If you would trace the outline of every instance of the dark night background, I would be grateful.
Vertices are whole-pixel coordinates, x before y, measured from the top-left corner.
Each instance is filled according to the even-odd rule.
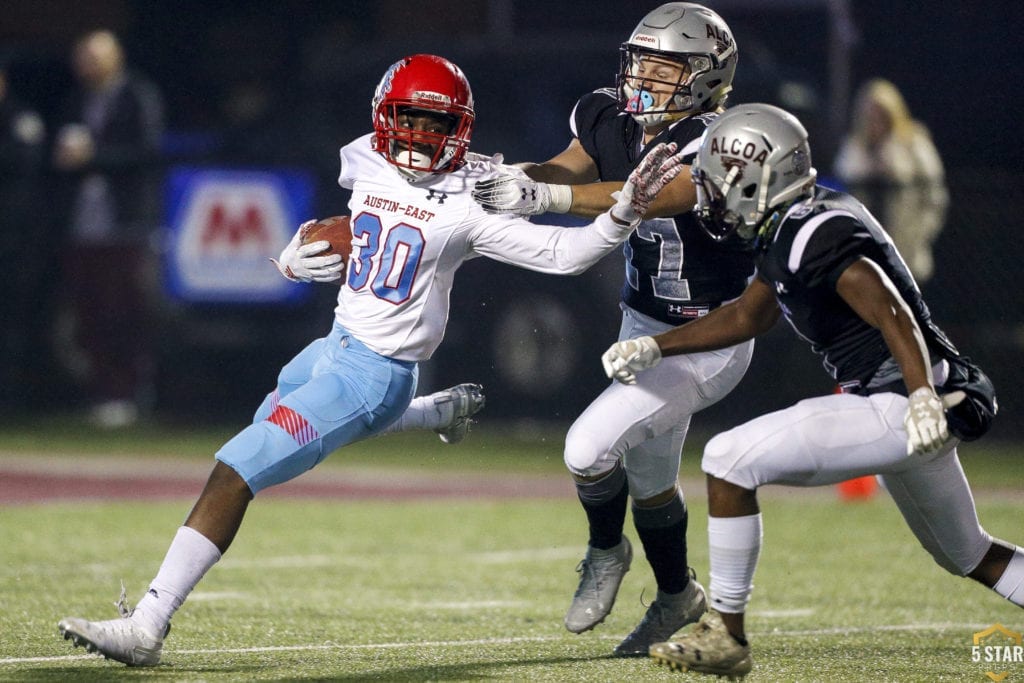
[[[440,53],[464,67],[478,105],[474,150],[504,153],[507,160],[543,160],[562,150],[569,140],[568,115],[577,97],[595,87],[613,85],[619,45],[656,2],[483,0],[340,2],[286,0],[239,2],[92,0],[13,0],[5,4],[0,29],[0,52],[7,58],[11,90],[50,117],[71,81],[66,60],[73,40],[89,28],[110,27],[122,37],[130,63],[161,86],[167,106],[166,162],[300,167],[316,174],[319,215],[346,212],[336,182],[337,147],[370,129],[369,99],[382,71],[400,56],[417,52]],[[949,175],[953,207],[936,252],[941,273],[924,290],[934,313],[956,341],[987,366],[1004,391],[1005,433],[1017,430],[1011,388],[1019,384],[1024,305],[1016,283],[1020,267],[1024,169],[1021,111],[1024,76],[1024,10],[1018,2],[953,3],[781,0],[707,0],[732,27],[741,53],[732,104],[760,99],[793,109],[809,128],[818,172],[827,177],[853,92],[862,81],[879,75],[893,81],[906,97],[911,113],[930,129]],[[583,279],[547,278],[491,264],[472,263],[458,277],[448,338],[424,373],[423,391],[469,380],[482,381],[490,392],[488,415],[570,420],[605,383],[597,357],[616,335],[620,257],[616,255]],[[196,343],[187,310],[169,325],[156,409],[180,413],[182,405],[216,405],[222,416],[249,415],[278,369],[305,341],[325,331],[333,294],[325,289],[299,310],[203,310],[244,331],[247,344]],[[828,388],[816,359],[781,327],[766,338],[742,387],[709,413],[708,420],[735,420]],[[537,304],[526,316],[528,344],[559,348],[570,371],[547,395],[533,395],[496,369],[501,346],[501,308]],[[67,394],[58,387],[40,389],[36,406],[50,409]]]

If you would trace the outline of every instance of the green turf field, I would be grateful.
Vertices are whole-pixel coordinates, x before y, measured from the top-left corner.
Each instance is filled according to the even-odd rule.
[[[606,655],[640,618],[656,590],[648,567],[638,556],[608,620],[592,632],[576,636],[565,631],[560,621],[577,582],[574,570],[585,542],[582,511],[570,497],[418,500],[261,499],[254,503],[235,544],[176,616],[160,668],[135,670],[85,654],[59,638],[55,623],[65,615],[111,619],[122,580],[132,601],[140,597],[191,502],[90,502],[0,506],[0,680],[102,681],[139,678],[174,680],[598,681],[705,680],[700,676],[670,672],[647,660],[617,660]],[[986,671],[1024,681],[1024,663],[972,663],[973,634],[995,623],[1024,632],[1024,612],[977,585],[942,572],[918,546],[885,496],[854,504],[840,502],[832,490],[764,492],[765,543],[748,620],[756,665],[748,681],[987,681]],[[558,429],[529,433],[477,430],[462,446],[444,448],[430,434],[388,437],[336,454],[323,466],[341,474],[349,466],[441,472],[456,478],[463,471],[562,476]],[[172,429],[117,437],[31,427],[0,434],[0,454],[71,451],[76,459],[114,451],[136,462],[150,452],[206,459],[224,435],[215,430],[184,437]],[[964,448],[965,469],[976,484],[980,516],[991,533],[1024,542],[1024,457],[1015,447]],[[688,443],[683,475],[691,512],[691,561],[704,581],[707,577],[705,513],[696,460],[703,441],[697,436]]]

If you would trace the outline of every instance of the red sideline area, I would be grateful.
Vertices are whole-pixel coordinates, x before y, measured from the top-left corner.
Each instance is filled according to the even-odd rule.
[[[145,500],[195,498],[201,491],[212,464],[143,458],[134,459],[87,456],[59,457],[0,454],[0,505],[106,500]],[[451,472],[325,467],[307,472],[296,479],[262,492],[259,497],[373,499],[482,498],[536,497],[545,498],[573,496],[574,490],[568,476],[510,474],[510,475]]]

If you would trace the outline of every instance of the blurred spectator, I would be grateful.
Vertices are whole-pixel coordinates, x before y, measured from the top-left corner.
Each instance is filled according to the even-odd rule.
[[[126,68],[123,50],[115,34],[102,29],[85,35],[74,46],[71,66],[77,85],[64,106],[53,150],[53,164],[67,182],[62,226],[67,230],[63,295],[69,308],[66,358],[83,380],[95,423],[112,428],[133,423],[146,399],[153,373],[150,322],[146,306],[146,285],[152,271],[149,237],[158,224],[159,146],[163,132],[163,102],[156,86]]]
[[[855,100],[852,129],[841,146],[834,170],[850,192],[863,202],[888,230],[919,285],[925,282],[933,275],[932,245],[943,225],[948,202],[943,165],[926,127],[911,117],[901,93],[890,81],[874,78],[861,87]]]
[[[0,301],[0,317],[3,321],[0,354],[0,405],[12,407],[25,394],[30,377],[40,371],[41,348],[45,348],[44,334],[38,313],[43,299],[42,292],[47,289],[49,254],[45,253],[48,236],[40,227],[44,222],[39,200],[40,176],[44,161],[45,125],[40,115],[10,92],[8,86],[8,60],[0,56],[0,259],[5,265],[5,292]]]

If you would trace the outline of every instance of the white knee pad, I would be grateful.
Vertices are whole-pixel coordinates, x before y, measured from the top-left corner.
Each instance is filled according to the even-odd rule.
[[[592,477],[606,473],[613,469],[619,461],[619,456],[609,452],[607,443],[599,443],[588,430],[578,429],[574,427],[569,430],[566,437],[563,456],[565,464],[569,471],[577,476]]]
[[[737,466],[737,461],[744,450],[742,441],[736,438],[735,429],[720,433],[707,442],[704,449],[701,464],[702,471],[717,478],[747,489],[756,489],[759,485],[751,473],[745,471],[741,466]]]

